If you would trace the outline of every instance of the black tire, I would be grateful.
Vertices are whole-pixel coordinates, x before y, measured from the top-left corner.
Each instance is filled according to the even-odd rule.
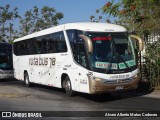
[[[24,76],[24,81],[26,86],[29,87],[31,86],[31,84],[29,80],[29,76],[28,73],[25,73]]]
[[[75,91],[72,90],[72,87],[70,79],[68,76],[66,76],[64,81],[63,82],[63,86],[67,94],[67,95],[71,97],[71,96],[75,96]]]

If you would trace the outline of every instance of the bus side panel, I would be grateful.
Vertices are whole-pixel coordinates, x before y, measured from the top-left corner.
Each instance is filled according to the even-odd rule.
[[[24,80],[24,75],[23,74],[24,74],[24,66],[26,65],[22,63],[27,62],[27,61],[24,61],[25,59],[24,57],[17,56],[13,54],[14,77],[19,80]],[[23,62],[22,62],[23,61]]]
[[[85,93],[89,93],[90,92],[89,87],[89,81],[88,77],[89,71],[83,67],[82,66],[78,66],[79,80],[80,92]]]
[[[55,76],[54,71],[55,73],[55,62],[53,62],[55,59],[56,54],[55,56],[51,54],[41,54],[39,55],[30,56],[28,59],[29,66],[27,70],[30,72],[29,75],[30,76],[30,80],[31,82],[40,84],[47,85],[54,84],[50,82],[52,82],[52,79],[53,81],[55,77],[53,76]]]
[[[61,79],[62,75],[67,75],[70,79],[72,85],[72,89],[76,91],[79,91],[79,84],[77,72],[77,68],[75,67],[77,67],[73,61],[72,55],[69,53],[61,53],[63,54],[59,54],[56,58],[56,66],[55,64],[56,68],[55,75],[56,83],[54,83],[56,87],[61,87]],[[63,78],[62,82],[64,80]]]

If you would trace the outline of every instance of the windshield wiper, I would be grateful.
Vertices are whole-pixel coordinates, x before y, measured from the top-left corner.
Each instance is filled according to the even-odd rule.
[[[125,61],[120,55],[117,51],[114,51],[119,57],[127,67],[129,69],[130,68]]]
[[[106,70],[107,75],[108,73],[111,68],[111,62],[113,57],[113,53],[112,51],[111,56],[109,62],[109,68],[107,69]]]
[[[125,61],[116,50],[116,49],[115,45],[114,40],[111,40],[112,45],[112,49],[111,50],[113,54],[114,52],[115,56],[118,56],[123,62],[127,67],[129,69],[130,68]],[[112,56],[113,58],[113,55]]]

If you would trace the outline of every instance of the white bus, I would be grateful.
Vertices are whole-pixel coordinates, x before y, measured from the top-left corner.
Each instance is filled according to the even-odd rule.
[[[14,40],[13,47],[13,51],[14,77],[19,80],[23,80],[28,87],[31,83],[35,83],[50,86],[61,88],[64,88],[67,94],[71,97],[77,91],[82,93],[95,94],[113,91],[122,90],[136,89],[140,78],[139,73],[135,52],[132,41],[130,36],[125,28],[117,25],[105,23],[91,23],[82,22],[78,23],[70,23],[54,27],[31,34],[18,39]],[[139,40],[140,45],[138,49],[142,49],[142,43],[141,39],[133,35],[131,36]]]
[[[0,79],[14,78],[13,77],[13,69],[12,54],[12,45],[8,43],[2,42],[0,42]]]

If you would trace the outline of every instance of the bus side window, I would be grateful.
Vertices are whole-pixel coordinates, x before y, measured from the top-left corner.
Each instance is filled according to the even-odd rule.
[[[29,55],[33,54],[33,43],[32,39],[28,39],[26,42],[27,46],[27,55]]]
[[[85,48],[84,41],[78,37],[77,40],[78,40],[77,44],[78,42],[78,64],[79,62],[82,66],[87,67],[86,58]]]
[[[52,43],[53,47],[52,49],[54,49],[54,53],[56,53],[67,52],[67,48],[66,43],[63,32],[56,32],[58,33],[54,33],[53,36],[52,42],[54,43]]]
[[[13,51],[15,55],[19,55],[19,42],[15,42],[13,45]]]
[[[62,52],[67,52],[67,48],[65,39],[63,33],[60,35],[60,41],[58,43],[59,51]]]
[[[77,59],[77,50],[76,37],[76,31],[74,30],[67,30],[67,34],[69,39],[70,44],[73,54],[74,59],[77,61],[78,57]]]
[[[55,51],[54,43],[53,39],[49,39],[49,53],[54,53]]]
[[[49,41],[47,37],[48,36],[44,36],[42,39],[42,52],[43,54],[48,53],[49,47]]]
[[[20,51],[19,55],[25,55],[26,54],[25,50],[26,52],[26,46],[24,41],[19,42],[20,46],[19,47],[19,51]]]
[[[87,67],[86,56],[85,50],[84,41],[78,37],[79,34],[83,34],[79,31],[73,30],[67,30],[67,33],[71,47],[75,61],[81,65],[85,67]]]
[[[42,46],[41,43],[42,45],[42,40],[39,38],[35,38],[34,41],[34,54],[41,54],[42,52]]]

